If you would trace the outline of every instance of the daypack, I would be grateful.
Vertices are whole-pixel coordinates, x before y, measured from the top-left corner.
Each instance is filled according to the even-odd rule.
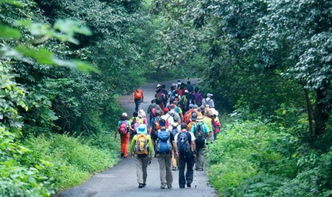
[[[156,140],[157,138],[157,132],[160,128],[159,121],[161,118],[160,116],[156,116],[155,118],[154,116],[152,123],[152,127],[151,136],[153,140]]]
[[[159,121],[162,119],[160,118],[162,117],[158,116],[156,117],[155,117],[153,122],[152,129],[154,131],[158,131],[160,128]]]
[[[178,136],[177,143],[178,150],[181,155],[185,156],[189,153],[191,152],[191,137],[189,133],[187,132],[179,132]]]
[[[164,93],[160,91],[160,93],[159,91],[156,95],[156,99],[161,102],[166,98],[164,97],[166,97]]]
[[[170,132],[167,131],[169,130],[160,130],[157,135],[158,136],[157,140],[157,144],[156,149],[157,153],[170,153],[171,149],[172,151],[172,146],[170,142]]]
[[[141,99],[143,95],[141,90],[137,90],[139,91],[135,91],[134,94],[134,98],[137,99]]]
[[[194,128],[194,133],[196,140],[196,145],[197,149],[204,148],[205,146],[205,135],[203,131],[203,124],[199,123],[198,122],[195,126],[194,124],[195,130]]]
[[[140,155],[147,155],[149,153],[148,146],[148,139],[147,135],[142,134],[138,134],[140,135],[137,135],[136,139],[136,143],[134,149],[135,154]]]
[[[127,121],[122,121],[119,127],[118,128],[118,132],[123,135],[127,134],[128,132],[128,128]]]

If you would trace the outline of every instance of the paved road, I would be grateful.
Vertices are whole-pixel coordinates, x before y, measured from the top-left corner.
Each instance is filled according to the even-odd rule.
[[[179,189],[178,184],[178,171],[173,171],[173,177],[174,181],[172,190],[160,190],[159,167],[157,159],[153,159],[152,163],[148,168],[147,188],[139,189],[137,187],[135,161],[129,158],[122,160],[115,166],[101,173],[94,176],[89,180],[81,185],[59,193],[58,196],[65,197],[134,197],[174,197],[178,196],[183,197],[213,197],[217,196],[213,188],[209,187],[207,178],[204,172],[194,172],[194,181],[191,189]],[[142,87],[145,94],[145,100],[142,106],[145,110],[146,109],[154,95],[154,88],[156,84],[148,84]],[[127,113],[132,114],[134,107],[134,103],[131,95],[120,97],[120,103]],[[169,86],[173,81],[162,82]]]

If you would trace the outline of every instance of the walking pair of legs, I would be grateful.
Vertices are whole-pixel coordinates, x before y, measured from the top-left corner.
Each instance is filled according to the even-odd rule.
[[[158,155],[158,160],[160,168],[160,173],[161,189],[166,189],[166,186],[169,190],[170,189],[172,188],[172,184],[173,180],[171,169],[171,164],[172,154],[168,153],[170,154],[162,154]]]
[[[191,185],[193,181],[193,175],[194,171],[193,170],[194,162],[194,158],[192,154],[187,156],[181,156],[180,154],[179,161],[179,187],[182,188],[184,188],[186,184],[188,186],[186,187],[191,187]],[[187,168],[186,171],[185,173],[185,168]]]
[[[147,172],[147,167],[150,159],[148,155],[136,155],[136,167],[137,177],[137,181],[139,185],[139,186],[137,187],[142,188],[146,186]]]

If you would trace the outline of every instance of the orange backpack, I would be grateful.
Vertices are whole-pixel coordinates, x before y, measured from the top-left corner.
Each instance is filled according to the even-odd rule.
[[[134,98],[137,99],[141,99],[143,95],[143,94],[142,90],[136,90],[134,93]]]

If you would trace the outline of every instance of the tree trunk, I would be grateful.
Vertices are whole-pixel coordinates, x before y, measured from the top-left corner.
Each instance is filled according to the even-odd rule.
[[[312,102],[311,104],[309,96],[309,92],[308,90],[304,88],[304,93],[306,101],[307,112],[308,116],[309,128],[309,130],[311,137],[315,137],[315,134],[313,120],[313,113]]]
[[[329,113],[328,102],[326,101],[327,93],[327,88],[328,87],[324,86],[317,90],[316,91],[316,100],[315,119],[315,132],[314,130],[315,137],[319,136],[320,134],[324,133],[326,125],[327,120],[328,122],[329,117]]]

